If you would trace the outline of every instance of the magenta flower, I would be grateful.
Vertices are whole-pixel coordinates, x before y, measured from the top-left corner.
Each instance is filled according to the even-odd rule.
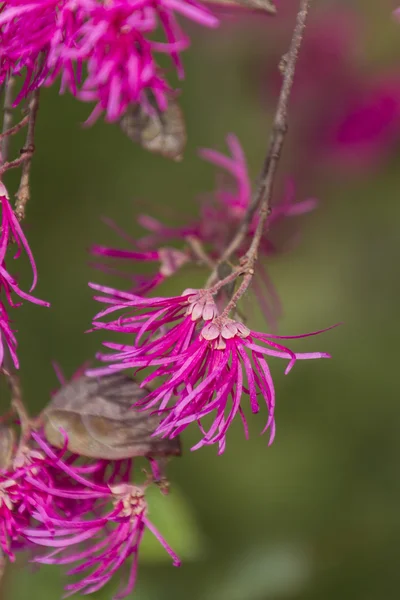
[[[29,445],[25,445],[17,451],[14,447],[10,464],[2,466],[0,470],[0,548],[11,561],[15,561],[15,552],[33,548],[30,539],[31,532],[35,525],[35,517],[36,513],[46,514],[52,504],[59,501],[58,496],[54,494],[53,478],[50,473],[52,466],[46,459],[45,455],[33,447],[30,440]]]
[[[13,331],[10,325],[10,321],[4,304],[0,301],[0,366],[3,364],[5,352],[7,347],[10,354],[15,367],[15,368],[19,369],[19,363],[16,350],[17,348],[17,341]]]
[[[296,70],[293,93],[296,104],[292,126],[293,145],[288,155],[295,157],[291,169],[300,184],[314,178],[316,171],[334,167],[348,174],[356,174],[381,165],[396,148],[400,138],[400,77],[398,72],[391,70],[375,72],[360,61],[359,57],[364,55],[365,38],[362,20],[355,10],[344,4],[314,13],[308,25],[308,30]],[[262,105],[269,101],[275,103],[280,87],[280,77],[275,67],[278,56],[271,55],[268,64],[258,73],[262,89]],[[286,3],[287,14],[281,16],[281,26],[270,31],[273,40],[270,46],[279,49],[281,41],[291,27],[294,7],[293,3]]]
[[[137,240],[137,247],[149,250],[173,240],[184,240],[191,236],[197,238],[204,244],[212,258],[217,259],[238,228],[252,200],[252,190],[245,155],[236,136],[230,134],[226,139],[231,156],[226,156],[214,150],[204,149],[200,151],[200,156],[225,171],[220,179],[217,189],[211,196],[204,199],[201,206],[201,216],[199,220],[188,225],[174,228],[165,226],[155,219],[146,215],[139,216],[139,223],[151,233]],[[310,212],[316,207],[317,202],[313,197],[300,202],[295,202],[295,191],[293,181],[288,181],[280,202],[273,206],[272,211],[268,219],[265,234],[262,238],[259,251],[260,258],[273,256],[292,247],[296,232],[287,227],[288,223],[293,224],[294,218]],[[271,328],[275,330],[282,311],[279,297],[261,259],[257,264],[253,288],[265,316]],[[252,239],[259,218],[255,216],[249,229],[247,237],[237,252],[238,258],[245,252]]]
[[[149,233],[136,240],[132,238],[112,221],[107,218],[106,222],[130,245],[127,250],[96,245],[91,248],[92,254],[125,263],[126,270],[122,270],[112,264],[95,263],[94,266],[110,274],[121,275],[133,283],[127,290],[136,295],[145,295],[190,262],[192,255],[189,240],[195,238],[203,244],[211,258],[217,260],[239,226],[247,209],[251,202],[252,192],[245,156],[237,138],[232,134],[226,137],[231,156],[227,156],[210,149],[200,151],[201,156],[224,171],[215,192],[202,200],[199,219],[182,226],[170,227],[147,215],[139,215],[138,222]],[[268,220],[265,234],[261,240],[260,249],[261,257],[270,257],[291,249],[296,238],[296,230],[289,225],[295,225],[296,218],[313,210],[317,202],[312,198],[299,202],[295,202],[295,191],[293,181],[288,181],[281,200],[273,208]],[[261,259],[257,264],[253,288],[264,314],[272,329],[276,329],[276,323],[282,311],[279,297]],[[237,252],[237,259],[245,252],[252,239],[258,219],[255,215],[246,239]],[[138,274],[138,266],[145,263],[158,263],[158,270],[150,276]],[[183,244],[181,250],[170,246],[171,241]]]
[[[92,288],[108,295],[104,296],[96,296],[95,300],[112,305],[96,315],[93,322],[94,329],[105,329],[110,331],[134,334],[134,345],[107,343],[103,344],[114,351],[112,355],[104,354],[97,355],[101,360],[121,363],[118,368],[122,369],[131,368],[142,368],[154,363],[160,356],[164,362],[176,362],[175,357],[186,351],[190,345],[196,333],[196,327],[201,320],[208,322],[217,316],[217,310],[211,294],[205,290],[185,290],[181,296],[169,298],[151,298],[147,299],[125,292],[120,292],[114,289],[94,284],[89,284]],[[104,322],[99,320],[119,310],[129,311],[125,315],[114,321]],[[103,375],[109,374],[109,369],[105,367],[88,371],[90,374]]]
[[[17,295],[23,300],[42,306],[50,306],[50,304],[33,296],[22,290],[17,281],[9,272],[6,265],[6,255],[8,246],[14,244],[18,247],[13,259],[17,259],[21,254],[22,250],[25,250],[32,268],[33,275],[33,279],[30,291],[32,291],[36,285],[37,281],[37,271],[35,261],[27,240],[15,214],[11,207],[7,191],[2,182],[0,182],[0,199],[1,215],[0,238],[0,294],[2,291],[9,305],[14,308],[21,306],[21,302],[14,302],[13,298],[13,294]],[[5,350],[6,347],[10,353],[13,362],[16,369],[20,368],[17,354],[17,341],[13,330],[10,325],[10,321],[5,304],[0,299],[0,368],[3,363]]]
[[[132,485],[133,460],[113,461],[83,459],[66,451],[69,439],[65,435],[65,448],[59,452],[48,445],[41,433],[32,433],[26,444],[15,453],[9,464],[0,469],[0,548],[10,560],[14,561],[16,551],[29,550],[33,562],[37,563],[74,565],[68,575],[79,575],[79,581],[67,585],[66,590],[71,593],[79,592],[90,593],[103,587],[128,560],[132,559],[129,578],[125,587],[116,597],[123,598],[131,592],[135,584],[140,543],[146,528],[153,533],[170,555],[175,566],[181,565],[178,558],[149,519],[145,493],[148,483],[141,485]]]
[[[247,427],[242,404],[243,398],[249,396],[251,409],[255,413],[259,411],[258,395],[263,396],[269,412],[269,417],[264,430],[270,429],[270,444],[273,440],[275,431],[274,417],[275,395],[273,382],[267,361],[268,357],[286,358],[289,362],[285,372],[289,373],[297,359],[329,358],[328,354],[319,352],[309,353],[294,353],[278,341],[293,338],[255,332],[237,322],[218,314],[210,290],[188,290],[178,297],[143,299],[120,291],[120,303],[116,299],[117,291],[90,283],[92,288],[108,295],[95,298],[111,305],[95,317],[94,328],[130,334],[132,345],[108,343],[103,344],[114,352],[107,354],[98,354],[100,360],[111,363],[108,367],[89,370],[88,375],[104,375],[115,369],[120,370],[131,368],[150,370],[142,384],[163,378],[159,386],[137,405],[153,409],[163,417],[159,426],[154,434],[172,438],[180,433],[193,421],[197,421],[204,437],[193,449],[210,444],[219,443],[219,454],[225,450],[227,430],[238,412],[242,419],[247,437]],[[215,413],[214,423],[206,432],[200,420],[211,413]],[[116,319],[108,322],[99,320],[122,310],[123,314]],[[300,338],[321,333],[315,332],[293,337]]]
[[[36,285],[37,281],[37,271],[35,261],[27,240],[15,215],[10,204],[8,194],[6,189],[2,182],[0,182],[0,199],[1,215],[0,238],[0,293],[3,292],[8,304],[12,307],[17,307],[21,305],[21,302],[14,303],[13,294],[19,296],[22,300],[26,300],[35,304],[49,307],[49,303],[39,299],[26,292],[21,289],[16,280],[9,272],[6,265],[6,255],[8,246],[15,243],[17,247],[17,251],[13,258],[16,259],[21,255],[22,250],[25,250],[32,268],[33,275],[33,279],[30,291],[32,291]],[[13,331],[10,326],[10,322],[4,303],[0,301],[0,366],[2,365],[5,345],[9,350],[16,369],[19,365],[16,351],[17,342]]]
[[[48,555],[35,557],[34,562],[45,564],[76,565],[68,572],[69,576],[79,575],[80,581],[66,585],[68,593],[91,593],[101,589],[128,560],[132,559],[127,585],[117,594],[116,598],[123,598],[132,592],[136,581],[139,547],[146,528],[153,533],[172,558],[174,566],[180,566],[180,560],[148,518],[148,508],[145,498],[146,485],[135,485],[130,483],[133,469],[133,460],[115,462],[105,461],[88,461],[86,465],[75,464],[76,457],[63,461],[63,453],[57,454],[38,434],[33,434],[34,439],[42,451],[53,465],[53,471],[58,473],[55,483],[62,483],[62,487],[53,487],[50,492],[66,501],[67,510],[61,509],[59,501],[55,502],[44,511],[40,510],[33,514],[38,526],[25,532],[28,540],[36,546],[52,549]],[[39,481],[38,488],[44,488]]]
[[[25,80],[21,90],[15,101],[15,105],[32,91],[47,82],[51,82],[58,74],[62,73],[62,87],[76,88],[76,76],[74,72],[74,66],[71,60],[61,60],[60,49],[74,46],[74,39],[78,28],[84,17],[82,7],[89,4],[84,0],[76,2],[69,0],[44,0],[40,2],[33,0],[8,0],[2,3],[0,15],[0,81],[4,81],[8,75],[24,76]]]
[[[109,2],[94,0],[46,0],[39,2],[35,0],[8,0],[2,4],[0,15],[0,83],[8,74],[21,75],[26,68],[25,82],[16,102],[41,85],[51,85],[57,76],[61,73],[61,91],[68,89],[82,100],[96,102],[95,109],[87,122],[92,123],[104,110],[108,121],[115,121],[121,118],[129,105],[140,103],[152,111],[144,92],[151,91],[161,111],[166,109],[171,90],[155,58],[155,53],[168,54],[176,68],[178,76],[182,79],[184,74],[180,54],[189,44],[189,40],[183,33],[177,21],[176,14],[182,15],[206,27],[216,27],[219,21],[204,7],[192,0],[113,0]],[[154,41],[153,35],[161,27],[165,34],[166,42]]]
[[[135,240],[129,237],[125,232],[115,225],[111,220],[107,219],[106,222],[114,229],[126,240],[133,249],[127,250],[96,245],[92,246],[91,253],[95,256],[113,259],[113,262],[125,262],[128,269],[122,269],[106,263],[92,263],[93,266],[107,273],[119,276],[129,280],[133,284],[128,290],[136,295],[142,295],[146,294],[154,289],[168,278],[178,272],[190,259],[188,253],[171,247],[162,247],[156,250],[142,251],[136,247]],[[141,275],[137,274],[137,269],[132,269],[132,262],[146,264],[150,264],[155,263],[158,267],[153,275]]]
[[[219,454],[224,453],[226,442],[226,433],[235,416],[240,414],[248,438],[248,429],[242,407],[243,397],[248,396],[252,413],[258,413],[260,409],[258,397],[264,397],[269,416],[262,433],[270,430],[269,446],[273,441],[275,436],[274,410],[275,406],[275,390],[267,358],[276,357],[289,360],[284,374],[289,374],[297,359],[309,359],[330,358],[329,354],[319,352],[309,353],[295,353],[275,340],[280,340],[307,337],[321,332],[316,332],[295,336],[276,336],[252,331],[241,323],[218,316],[214,321],[204,326],[197,340],[180,360],[178,369],[169,368],[171,376],[156,390],[149,395],[147,407],[155,405],[165,396],[174,393],[175,404],[166,411],[167,415],[163,420],[156,433],[172,438],[194,421],[198,422],[203,438],[192,450],[215,443],[219,444]],[[200,420],[215,412],[213,424],[206,433]]]
[[[321,141],[321,150],[326,161],[335,164],[348,171],[361,171],[371,168],[380,163],[396,145],[400,137],[400,78],[397,73],[387,73],[377,76],[369,76],[368,80],[359,85],[357,92],[349,95],[346,104],[338,106],[330,121],[327,120]]]

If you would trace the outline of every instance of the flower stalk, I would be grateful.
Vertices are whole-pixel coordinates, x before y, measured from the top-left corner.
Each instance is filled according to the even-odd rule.
[[[276,175],[288,126],[287,121],[288,107],[293,84],[298,56],[304,33],[311,0],[301,0],[290,47],[287,54],[282,57],[280,68],[283,76],[283,80],[275,114],[272,130],[267,152],[254,196],[235,235],[221,255],[217,264],[207,282],[207,286],[211,286],[218,277],[217,265],[229,260],[245,239],[254,216],[258,212],[258,223],[248,250],[241,260],[241,265],[228,276],[212,288],[217,291],[240,275],[245,274],[243,281],[226,308],[227,314],[236,307],[238,301],[248,289],[254,274],[254,265],[257,259],[258,250],[262,236],[265,234],[265,228],[271,209],[271,202]]]

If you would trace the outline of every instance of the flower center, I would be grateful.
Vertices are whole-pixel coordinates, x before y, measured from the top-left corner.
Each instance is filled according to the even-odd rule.
[[[139,487],[127,484],[119,484],[110,488],[115,497],[114,504],[115,506],[121,502],[122,502],[122,509],[121,514],[123,516],[132,518],[136,516],[143,515],[147,510],[147,505],[143,490]]]

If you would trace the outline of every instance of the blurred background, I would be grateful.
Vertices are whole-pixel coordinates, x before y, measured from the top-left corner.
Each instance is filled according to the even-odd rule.
[[[390,16],[397,3],[390,0],[319,1],[314,3],[302,53],[290,113],[290,126],[280,177],[293,176],[298,200],[311,196],[319,198],[318,208],[301,220],[301,241],[295,252],[276,258],[267,265],[282,300],[285,314],[278,331],[283,334],[303,333],[343,321],[342,326],[317,338],[292,344],[293,349],[330,351],[333,360],[299,363],[287,378],[279,361],[272,365],[277,391],[277,437],[271,448],[260,434],[266,415],[250,418],[251,437],[246,443],[239,422],[232,427],[224,455],[218,458],[214,447],[191,453],[188,448],[199,439],[196,427],[184,434],[184,456],[170,465],[171,497],[155,497],[151,517],[183,560],[183,567],[174,570],[162,549],[148,541],[143,551],[136,598],[145,600],[231,600],[398,599],[400,583],[400,435],[399,376],[400,146],[400,25]],[[199,146],[225,150],[225,135],[234,131],[244,147],[253,178],[258,173],[264,154],[279,83],[277,64],[288,46],[297,0],[280,0],[276,18],[225,14],[221,30],[203,31],[186,24],[194,42],[185,57],[186,77],[181,101],[186,115],[189,141],[183,162],[177,164],[147,153],[127,140],[118,127],[100,121],[89,130],[82,127],[91,107],[50,89],[42,93],[26,231],[39,268],[38,296],[52,302],[50,310],[27,304],[15,313],[24,393],[33,412],[41,409],[57,385],[51,362],[57,360],[68,376],[100,348],[101,337],[85,333],[97,308],[87,284],[89,280],[123,286],[123,282],[90,269],[87,248],[94,243],[122,247],[121,241],[100,219],[109,216],[135,237],[140,231],[134,220],[144,210],[173,224],[177,213],[182,221],[196,214],[198,195],[213,190],[216,171],[196,155]],[[7,571],[2,593],[5,600],[57,600],[62,595],[62,575],[57,568],[34,571],[22,563]],[[206,272],[187,270],[160,290],[171,296],[187,287],[202,286]],[[263,330],[267,327],[255,301],[249,299],[252,328]],[[113,585],[92,596],[96,600],[112,598]],[[18,180],[13,172],[7,181],[10,191]]]

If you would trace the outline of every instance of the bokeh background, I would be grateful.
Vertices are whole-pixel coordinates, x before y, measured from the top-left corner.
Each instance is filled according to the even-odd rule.
[[[279,362],[273,365],[277,391],[277,437],[271,449],[260,434],[266,415],[250,418],[251,438],[246,443],[239,423],[232,427],[225,454],[218,458],[214,447],[190,454],[189,447],[198,439],[195,427],[184,435],[185,456],[170,465],[171,497],[155,499],[151,516],[183,559],[183,567],[174,570],[161,550],[149,542],[144,550],[136,594],[138,600],[301,600],[349,598],[353,600],[396,600],[400,589],[400,408],[399,404],[400,118],[400,26],[390,15],[396,3],[389,0],[319,1],[315,5],[291,108],[290,126],[280,177],[294,176],[298,197],[317,196],[319,209],[301,220],[302,239],[296,251],[273,260],[268,267],[285,306],[279,332],[293,335],[343,322],[342,326],[317,338],[297,342],[293,348],[331,351],[333,360],[298,364],[287,379]],[[101,221],[102,216],[111,217],[133,235],[139,232],[134,220],[142,210],[171,222],[196,214],[198,194],[213,190],[215,174],[212,167],[197,157],[198,146],[224,149],[225,134],[235,131],[244,146],[252,175],[256,176],[264,155],[277,87],[276,63],[287,48],[296,0],[279,0],[281,14],[275,18],[226,15],[221,30],[203,32],[190,26],[194,44],[185,56],[187,78],[182,87],[189,139],[184,161],[178,164],[147,154],[124,137],[119,128],[100,121],[89,130],[81,127],[91,108],[50,88],[42,96],[32,177],[33,196],[28,208],[27,233],[39,267],[38,296],[52,301],[50,311],[27,304],[17,312],[23,389],[32,412],[44,406],[57,382],[50,362],[57,360],[68,375],[100,348],[101,338],[85,332],[97,307],[87,286],[88,280],[122,283],[90,269],[87,248],[94,243],[119,246],[120,240]],[[58,569],[32,570],[22,562],[7,572],[1,592],[4,600],[56,600],[62,595],[62,577]],[[205,271],[187,271],[163,287],[168,295],[204,282]],[[254,300],[248,299],[253,327],[264,331],[266,326]],[[92,598],[108,600],[115,589],[110,585]],[[15,174],[9,174],[9,188],[16,184]]]

